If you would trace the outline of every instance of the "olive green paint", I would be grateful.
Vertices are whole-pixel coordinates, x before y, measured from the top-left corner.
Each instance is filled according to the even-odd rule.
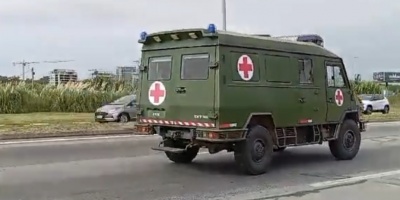
[[[166,86],[167,96],[163,104],[156,106],[151,105],[148,99],[148,90],[152,82],[147,80],[147,70],[141,70],[141,88],[139,96],[139,106],[142,111],[142,117],[147,118],[206,122],[227,123],[237,123],[237,127],[244,127],[247,120],[251,113],[272,113],[275,125],[279,127],[298,126],[301,119],[312,119],[312,124],[338,123],[345,111],[357,110],[356,101],[352,95],[344,65],[341,58],[325,48],[309,43],[287,41],[274,38],[225,32],[220,32],[212,34],[203,29],[186,29],[150,34],[145,41],[139,41],[143,43],[141,64],[144,69],[149,63],[149,58],[168,55],[173,57],[172,66],[172,75],[170,80],[160,81]],[[210,53],[210,66],[208,80],[181,80],[180,75],[182,54]],[[343,106],[337,106],[334,97],[337,87],[327,87],[327,64],[331,64],[341,67],[345,85],[339,88],[343,91],[344,101]],[[254,77],[249,81],[241,81],[236,69],[238,58],[244,54],[249,55],[255,66]],[[300,84],[298,59],[311,59],[313,68],[313,82],[309,84]],[[215,116],[219,116],[215,121],[197,116]],[[180,87],[184,87],[187,92],[183,94],[176,92]],[[180,39],[176,40],[171,39],[170,34],[177,34]],[[188,33],[195,33],[199,38],[191,39]],[[157,43],[152,37],[159,36],[162,41]],[[153,113],[162,112],[158,116]]]

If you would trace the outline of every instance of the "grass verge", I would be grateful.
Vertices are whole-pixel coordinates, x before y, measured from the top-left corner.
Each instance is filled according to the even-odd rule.
[[[383,114],[380,112],[373,113],[369,115],[363,115],[363,118],[368,121],[373,122],[377,122],[394,121],[400,121],[400,107],[392,107],[389,113],[387,114]]]
[[[0,136],[7,134],[7,135],[14,134],[33,134],[37,135],[44,134],[49,134],[49,133],[53,134],[69,132],[82,132],[83,135],[86,132],[99,132],[110,131],[110,132],[122,130],[133,130],[134,126],[134,122],[124,123],[125,124],[117,123],[108,123],[102,124],[98,123],[76,124],[52,124],[40,126],[4,126],[0,127]]]
[[[51,124],[64,124],[76,122],[79,123],[87,123],[94,122],[94,113],[71,113],[49,112],[39,112],[37,113],[14,114],[0,114],[0,125],[10,126],[11,125],[26,125],[46,123]]]

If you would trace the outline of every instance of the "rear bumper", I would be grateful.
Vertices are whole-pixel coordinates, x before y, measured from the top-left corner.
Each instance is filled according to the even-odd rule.
[[[245,139],[244,134],[246,130],[242,129],[223,129],[209,128],[195,127],[185,126],[167,125],[151,124],[137,123],[134,128],[136,133],[144,135],[150,135],[157,134],[164,138],[182,139],[187,140],[222,143],[225,142],[234,142],[241,141]]]

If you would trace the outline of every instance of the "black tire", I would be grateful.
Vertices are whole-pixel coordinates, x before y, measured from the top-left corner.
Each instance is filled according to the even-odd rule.
[[[332,154],[336,159],[341,160],[352,160],[358,153],[360,148],[361,142],[361,134],[356,122],[354,120],[348,119],[343,122],[338,137],[336,140],[329,141],[329,147]]]
[[[382,112],[384,114],[388,114],[390,110],[390,109],[389,105],[385,105],[385,106]]]
[[[287,148],[285,147],[279,147],[273,150],[275,152],[282,152]]]
[[[192,162],[198,154],[199,150],[199,147],[190,147],[192,148],[188,148],[187,151],[185,151],[182,153],[165,152],[166,155],[169,159],[170,160],[176,163],[183,164],[187,164]],[[168,140],[164,142],[164,146],[166,147],[185,148],[181,145],[179,145],[175,142],[171,140]]]
[[[121,123],[125,123],[129,122],[129,118],[128,114],[124,113],[120,114],[120,115],[118,119],[119,122]]]
[[[272,158],[273,148],[273,141],[271,136],[267,129],[261,126],[253,126],[249,131],[247,135],[247,139],[245,141],[238,143],[235,149],[234,154],[235,160],[241,170],[245,173],[251,175],[257,175],[266,173],[269,169]],[[256,151],[258,151],[259,160],[254,160],[253,156],[258,156]]]
[[[373,110],[372,106],[370,105],[368,105],[366,109],[365,114],[372,114]]]

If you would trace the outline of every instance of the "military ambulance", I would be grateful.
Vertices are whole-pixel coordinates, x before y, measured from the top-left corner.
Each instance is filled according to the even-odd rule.
[[[213,154],[224,150],[234,153],[235,161],[243,172],[253,175],[266,173],[269,168],[273,152],[282,151],[288,147],[328,143],[332,155],[339,160],[349,160],[354,158],[359,151],[361,139],[360,133],[365,131],[365,124],[360,117],[359,103],[352,91],[343,61],[340,57],[323,47],[323,39],[317,35],[308,35],[285,37],[272,37],[268,35],[249,35],[216,30],[215,25],[211,24],[207,28],[176,30],[149,34],[145,32],[141,33],[139,42],[143,45],[140,72],[140,91],[138,95],[138,122],[134,129],[143,134],[159,134],[163,141],[152,150],[163,151],[171,161],[178,163],[190,163],[203,147]]]

